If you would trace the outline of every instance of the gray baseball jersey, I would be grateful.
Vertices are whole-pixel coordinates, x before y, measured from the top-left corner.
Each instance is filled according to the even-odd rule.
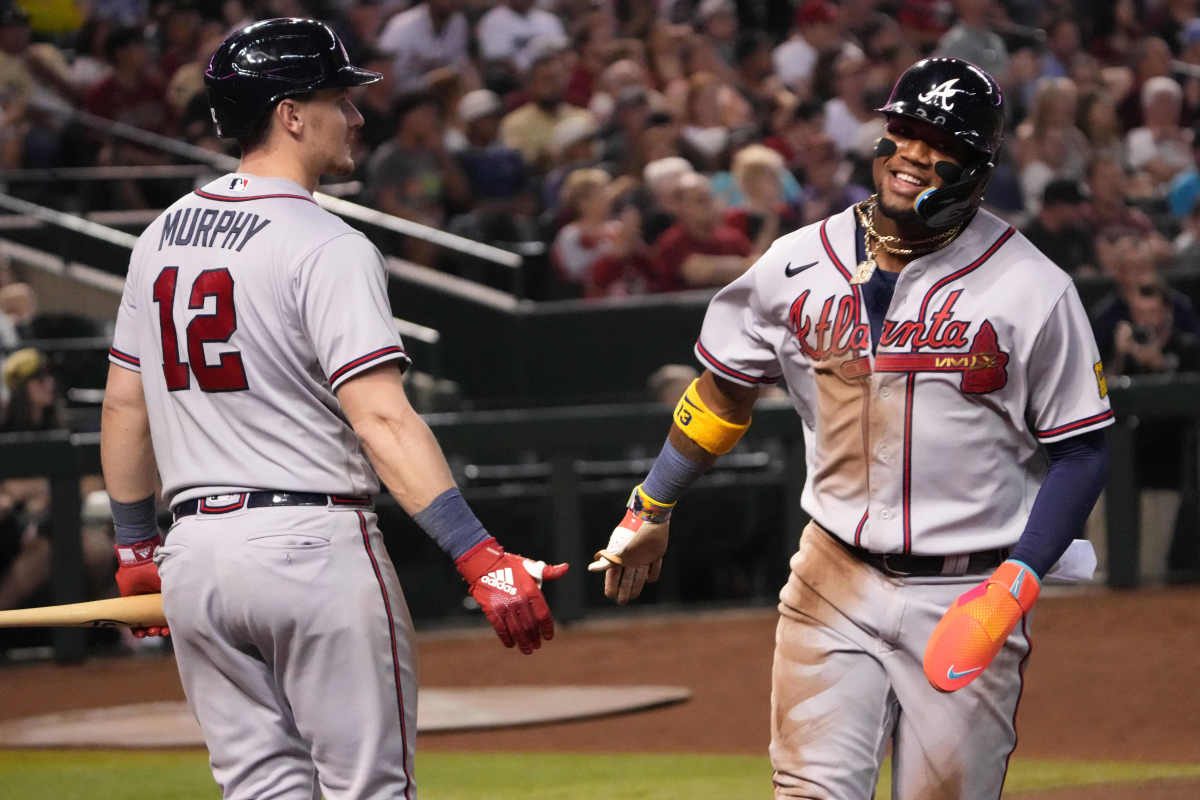
[[[315,204],[309,192],[287,180],[229,174],[178,200],[150,225],[135,245],[108,358],[115,364],[141,372],[164,495],[173,503],[204,495],[263,488],[357,495],[377,493],[379,484],[333,393],[346,379],[388,360],[408,361],[390,313],[381,254],[362,234]]]
[[[415,750],[416,684],[411,619],[367,497],[380,485],[333,393],[345,381],[378,364],[408,361],[390,313],[381,255],[365,237],[316,205],[308,192],[288,180],[229,174],[178,200],[148,227],[134,247],[110,353],[112,363],[141,373],[155,457],[169,503],[189,513],[178,517],[156,558],[182,685],[204,733],[214,776],[228,800],[309,797],[352,800],[417,797],[411,766]],[[299,491],[321,505],[295,505]]]
[[[777,797],[869,800],[887,743],[893,748],[894,797],[904,800],[997,797],[1015,741],[1014,718],[1028,643],[1026,618],[982,677],[957,692],[942,695],[925,680],[921,658],[931,632],[954,599],[998,565],[972,568],[1018,541],[1046,469],[1038,445],[1101,428],[1113,421],[1096,344],[1072,281],[1008,224],[982,210],[948,246],[910,262],[901,272],[875,342],[860,285],[853,281],[864,238],[850,209],[779,239],[746,273],[717,293],[710,304],[695,351],[712,373],[746,386],[784,381],[803,424],[808,469],[800,503],[813,519],[791,564],[790,578],[782,591],[773,674],[771,751]],[[861,551],[932,556],[940,575],[924,576],[877,569]]]

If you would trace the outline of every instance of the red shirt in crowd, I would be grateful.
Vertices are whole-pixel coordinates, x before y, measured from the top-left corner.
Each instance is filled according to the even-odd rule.
[[[119,82],[111,75],[93,88],[86,97],[86,109],[93,114],[154,132],[164,132],[168,118],[162,83],[153,75],[147,74],[132,87]]]
[[[654,265],[655,273],[651,291],[663,292],[676,291],[687,288],[681,274],[682,265],[692,254],[750,256],[753,247],[748,238],[736,229],[724,224],[718,225],[708,239],[698,239],[691,236],[679,222],[660,234],[654,245],[655,254]]]

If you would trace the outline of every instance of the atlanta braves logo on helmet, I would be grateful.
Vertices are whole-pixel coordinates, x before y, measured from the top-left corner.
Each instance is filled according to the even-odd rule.
[[[927,92],[918,95],[918,100],[923,103],[932,104],[937,103],[943,110],[950,111],[954,110],[953,96],[960,93],[969,93],[965,90],[954,88],[959,78],[953,78],[933,87]]]

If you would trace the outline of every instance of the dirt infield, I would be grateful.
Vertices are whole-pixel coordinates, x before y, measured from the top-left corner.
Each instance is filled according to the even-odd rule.
[[[577,684],[677,684],[693,688],[694,700],[681,705],[638,714],[526,728],[422,736],[420,748],[443,750],[604,751],[765,753],[768,737],[769,670],[775,619],[769,610],[714,614],[615,617],[573,626],[531,658],[499,647],[489,630],[419,637],[421,681],[426,686]],[[1039,758],[1200,763],[1200,635],[1200,587],[1116,593],[1099,590],[1065,596],[1045,596],[1039,603],[1033,627],[1033,650],[1018,718],[1018,757]],[[59,710],[182,697],[171,658],[98,659],[80,667],[12,666],[0,670],[0,719]],[[1134,786],[1039,792],[1041,800],[1075,800],[1079,798],[1179,798],[1200,796],[1200,783],[1163,782]]]

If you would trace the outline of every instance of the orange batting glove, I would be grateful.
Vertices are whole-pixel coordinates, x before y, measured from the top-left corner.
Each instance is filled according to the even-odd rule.
[[[985,581],[958,597],[937,625],[927,644],[923,664],[927,679],[938,691],[949,692],[962,688],[982,673],[999,651],[1019,621],[1031,610],[1040,590],[1039,580],[1031,569],[1019,561],[1007,560]]]

